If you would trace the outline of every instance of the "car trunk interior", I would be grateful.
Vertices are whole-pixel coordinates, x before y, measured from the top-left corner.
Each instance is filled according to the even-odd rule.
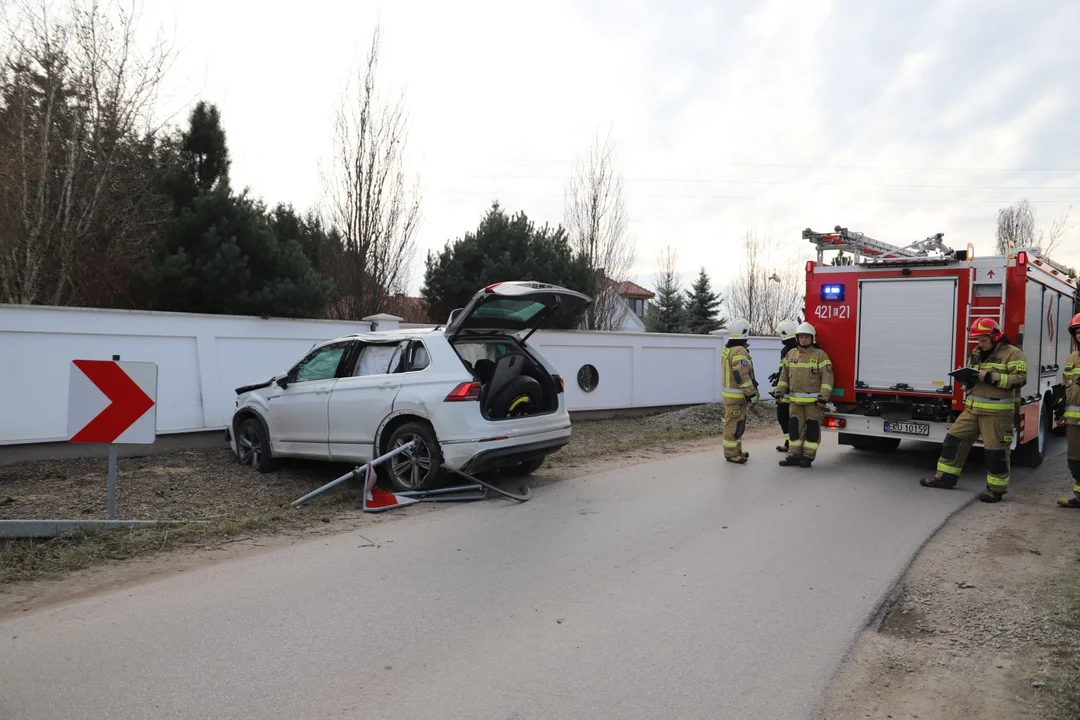
[[[512,336],[460,336],[453,344],[456,352],[472,375],[481,383],[480,402],[482,415],[489,420],[507,419],[555,412],[558,407],[558,389],[555,378]]]

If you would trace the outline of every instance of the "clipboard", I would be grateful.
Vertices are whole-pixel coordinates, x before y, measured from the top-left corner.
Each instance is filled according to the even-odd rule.
[[[978,379],[978,371],[975,370],[969,367],[963,367],[949,373],[950,376],[953,377],[962,384],[970,384],[976,382]]]

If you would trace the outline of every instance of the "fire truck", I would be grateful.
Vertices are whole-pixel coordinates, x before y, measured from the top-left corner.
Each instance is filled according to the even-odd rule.
[[[968,338],[968,329],[975,318],[991,317],[1000,323],[1007,337],[1027,354],[1028,378],[1018,397],[1013,445],[1014,463],[1035,467],[1043,461],[1049,434],[1064,434],[1064,423],[1054,417],[1053,406],[1064,394],[1063,368],[1072,346],[1067,328],[1070,317],[1080,309],[1076,271],[1054,262],[1034,248],[1011,248],[1007,255],[977,257],[972,246],[956,251],[944,244],[942,232],[904,246],[893,246],[837,225],[830,234],[806,229],[801,235],[817,247],[817,259],[806,262],[805,319],[816,326],[819,344],[832,358],[835,379],[831,402],[823,418],[823,431],[837,433],[839,443],[863,450],[895,450],[903,439],[940,443],[964,406],[965,388],[949,374],[965,366],[977,342]],[[845,251],[851,264],[825,264],[825,251]]]

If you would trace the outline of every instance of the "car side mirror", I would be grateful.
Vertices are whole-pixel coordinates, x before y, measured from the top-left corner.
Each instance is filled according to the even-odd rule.
[[[286,375],[276,380],[276,384],[282,389],[286,389],[289,384],[288,376]]]

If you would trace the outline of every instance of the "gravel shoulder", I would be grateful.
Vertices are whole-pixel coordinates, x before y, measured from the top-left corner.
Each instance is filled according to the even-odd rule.
[[[1073,720],[1080,717],[1080,512],[1056,507],[1055,499],[1071,491],[1072,483],[1064,469],[1064,457],[1055,457],[1025,481],[1014,483],[1006,502],[991,506],[975,501],[951,519],[919,553],[901,583],[895,601],[880,624],[863,632],[833,681],[815,715],[816,720],[847,718],[930,718],[952,720],[973,718],[1048,719]],[[963,486],[978,484],[978,466],[964,474]]]
[[[240,465],[225,445],[219,448],[185,450],[118,461],[116,510],[119,518],[189,521],[167,527],[72,535],[47,541],[0,541],[0,616],[66,601],[173,572],[339,532],[354,531],[371,523],[392,522],[415,513],[436,512],[453,507],[453,503],[422,503],[386,513],[362,513],[360,480],[348,481],[294,509],[290,502],[348,471],[351,466],[299,461],[286,462],[278,471],[262,475]],[[715,450],[723,430],[723,409],[717,403],[641,417],[574,421],[572,441],[528,479],[533,487],[679,453]],[[88,459],[30,462],[0,467],[0,519],[106,518],[106,460]],[[771,407],[755,409],[748,421],[748,435],[764,432],[779,435]]]

